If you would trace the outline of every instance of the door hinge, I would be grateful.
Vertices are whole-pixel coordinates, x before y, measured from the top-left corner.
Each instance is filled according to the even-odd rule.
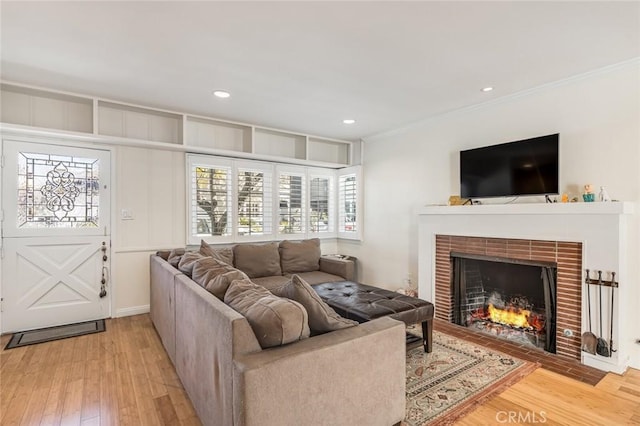
[[[4,213],[4,209],[0,209],[0,222],[3,222],[5,217]]]
[[[3,168],[4,168],[5,164],[5,156],[3,155],[1,156],[0,157],[0,167]]]
[[[5,256],[4,247],[0,247],[0,259],[4,259]]]
[[[0,298],[0,312],[3,312],[3,298]]]

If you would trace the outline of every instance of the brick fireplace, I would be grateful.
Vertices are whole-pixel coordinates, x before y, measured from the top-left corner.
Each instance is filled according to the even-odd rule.
[[[452,323],[453,305],[451,282],[451,261],[450,257],[452,252],[522,260],[527,261],[554,262],[557,266],[556,298],[557,302],[556,321],[556,355],[572,359],[580,359],[580,333],[574,332],[581,329],[581,310],[582,246],[581,242],[552,241],[444,235],[437,234],[435,238],[435,317]],[[572,330],[574,335],[570,337],[564,335],[564,330]]]
[[[640,338],[637,327],[638,308],[640,265],[629,255],[637,252],[639,230],[635,215],[636,203],[617,202],[595,203],[546,203],[493,204],[466,206],[426,206],[418,209],[418,290],[421,298],[434,302],[437,318],[449,321],[451,309],[450,274],[449,252],[469,252],[493,256],[555,263],[557,276],[557,324],[555,328],[557,337],[557,356],[580,360],[583,364],[603,370],[622,374],[629,365],[639,365],[635,340]],[[604,340],[612,340],[615,351],[609,357],[580,352],[581,333],[589,330],[588,308],[589,304],[584,285],[587,270],[602,271],[603,279],[610,280],[614,271],[619,285],[614,295],[615,307],[612,311],[607,303],[602,304],[602,315],[593,313],[593,321],[602,321]],[[565,329],[573,336],[564,336]]]

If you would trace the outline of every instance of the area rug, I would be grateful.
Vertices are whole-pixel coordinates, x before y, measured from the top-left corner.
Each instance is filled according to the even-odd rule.
[[[45,328],[14,333],[12,337],[4,349],[9,349],[56,340],[101,332],[105,331],[105,321],[103,319]]]
[[[538,365],[487,349],[461,339],[452,337],[440,332],[433,331],[433,353],[425,354],[422,345],[407,348],[406,418],[403,425],[410,426],[435,425],[450,425],[476,407],[513,384],[536,369]]]

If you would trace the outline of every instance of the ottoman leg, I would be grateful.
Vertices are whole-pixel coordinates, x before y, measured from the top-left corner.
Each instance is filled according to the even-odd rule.
[[[423,342],[424,350],[427,354],[432,352],[432,338],[433,320],[431,319],[423,322],[422,323]]]

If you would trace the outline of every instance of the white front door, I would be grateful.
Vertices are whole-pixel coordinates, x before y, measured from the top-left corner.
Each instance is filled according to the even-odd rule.
[[[110,259],[110,151],[3,140],[2,202],[4,214],[2,234],[2,332],[8,332],[59,325],[108,317],[110,313],[109,281]]]

